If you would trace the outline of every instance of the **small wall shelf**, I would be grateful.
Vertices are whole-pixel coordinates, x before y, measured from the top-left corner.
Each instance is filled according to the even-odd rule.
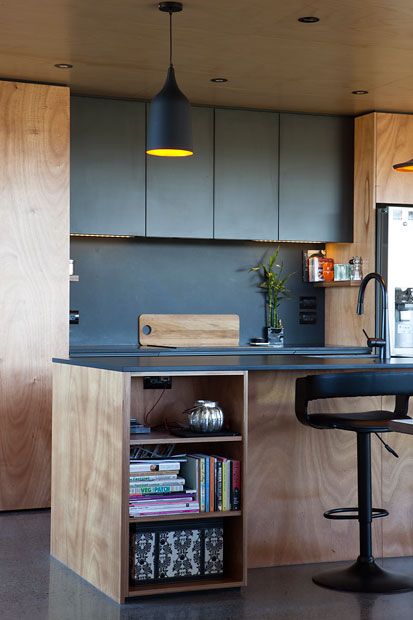
[[[321,288],[347,287],[359,287],[361,282],[361,280],[337,280],[339,281],[324,282],[326,281],[314,282],[313,281],[314,286]]]

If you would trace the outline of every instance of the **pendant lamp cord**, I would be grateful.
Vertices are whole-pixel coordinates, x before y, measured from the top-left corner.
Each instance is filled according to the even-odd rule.
[[[170,10],[169,15],[169,37],[170,41],[169,52],[170,66],[173,66],[172,61],[172,13]]]

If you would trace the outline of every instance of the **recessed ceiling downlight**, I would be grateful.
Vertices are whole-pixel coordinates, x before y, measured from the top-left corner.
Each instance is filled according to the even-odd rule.
[[[56,68],[63,69],[69,69],[73,68],[73,65],[68,63],[58,63],[54,65]]]
[[[367,90],[357,89],[352,91],[352,94],[357,95],[363,95],[368,94],[368,92]]]
[[[215,78],[211,78],[210,81],[214,83],[223,83],[228,82],[228,79],[223,77],[217,77]]]
[[[302,23],[316,23],[320,21],[320,20],[318,17],[314,16],[304,16],[299,18],[298,17],[298,21]]]

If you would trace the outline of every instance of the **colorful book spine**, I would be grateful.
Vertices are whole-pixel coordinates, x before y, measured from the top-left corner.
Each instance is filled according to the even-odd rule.
[[[221,460],[217,459],[216,466],[216,510],[218,511],[222,511],[222,467],[223,463]]]
[[[227,511],[228,509],[227,505],[228,487],[228,475],[227,471],[228,467],[228,461],[224,461],[222,464],[222,511]]]
[[[138,477],[130,477],[129,482],[131,486],[159,486],[166,485],[164,486],[171,485],[185,485],[185,479],[181,477],[177,478],[164,478],[160,480],[159,479],[149,480],[143,481],[136,478]]]
[[[141,475],[132,473],[129,477],[130,482],[156,482],[154,481],[165,482],[174,481],[178,478],[177,474],[154,475],[154,474],[145,475]]]
[[[209,466],[210,476],[210,511],[212,512],[216,510],[215,505],[215,465],[216,461],[215,457],[210,456],[212,457],[209,457],[209,462],[210,468]]]
[[[146,495],[131,495],[129,498],[129,505],[139,505],[143,503],[147,504],[154,503],[170,503],[181,502],[198,501],[196,493],[192,492],[188,493],[184,492],[178,493]]]
[[[133,473],[139,472],[147,475],[153,472],[153,473],[166,472],[177,473],[179,472],[181,463],[177,461],[155,462],[147,461],[143,461],[138,463],[130,462],[130,472]]]
[[[206,507],[205,496],[206,482],[205,463],[205,459],[199,456],[198,458],[200,477],[199,475],[200,483],[200,512],[205,512]]]
[[[205,464],[205,512],[210,512],[210,467],[209,463],[210,459],[208,456],[204,456],[206,457],[203,457]]]
[[[174,492],[178,492],[183,491],[184,487],[183,485],[180,484],[176,485],[151,486],[146,487],[144,486],[130,486],[130,495],[135,495],[156,494],[169,493]]]
[[[191,500],[187,501],[183,500],[178,500],[167,502],[161,500],[159,501],[153,501],[149,502],[143,501],[139,502],[134,502],[130,503],[130,508],[133,510],[142,510],[146,509],[148,510],[152,510],[156,507],[164,507],[165,509],[186,507],[199,506],[199,503],[195,500],[196,501]]]
[[[241,466],[240,461],[234,459],[231,463],[231,501],[231,510],[237,511],[241,509]]]

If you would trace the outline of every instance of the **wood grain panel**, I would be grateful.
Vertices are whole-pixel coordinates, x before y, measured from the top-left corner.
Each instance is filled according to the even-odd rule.
[[[297,420],[294,412],[295,380],[309,372],[254,372],[249,375],[249,433],[248,490],[248,566],[253,567],[352,559],[358,555],[358,534],[356,521],[333,522],[323,519],[323,511],[336,507],[357,505],[356,437],[354,433],[334,430],[318,430],[303,426]],[[380,407],[380,398],[365,399],[346,399],[313,403],[313,409],[319,412],[338,411],[356,411]],[[380,504],[381,451],[378,442],[372,441],[373,462],[374,502]],[[379,555],[382,550],[381,524],[375,521],[374,550]]]
[[[128,495],[130,379],[128,374],[73,366],[56,364],[54,368],[53,401],[53,429],[51,554],[98,588],[116,600],[122,602],[128,590]]]
[[[355,119],[354,208],[354,217],[353,244],[326,244],[327,253],[338,263],[347,263],[352,256],[362,256],[364,263],[364,274],[375,270],[375,210],[376,198],[375,189],[376,167],[376,114],[370,114]],[[330,288],[325,290],[325,344],[336,345],[365,346],[366,340],[363,331],[363,327],[369,335],[374,333],[375,328],[374,321],[374,287],[371,283],[366,291],[365,304],[365,314],[361,317],[356,315],[356,303],[359,289],[353,288]]]
[[[385,440],[399,455],[399,459],[395,458],[383,448],[382,472],[383,488],[383,507],[390,511],[390,516],[383,520],[384,554],[389,557],[400,556],[413,556],[413,436],[395,432],[386,435]],[[390,410],[394,409],[394,400],[387,396],[383,401],[383,407]],[[409,410],[409,415],[413,418],[413,403],[411,398]]]
[[[145,314],[139,316],[139,341],[140,345],[193,347],[204,346],[239,346],[239,315],[189,314]],[[145,334],[145,327],[150,327],[150,333]]]
[[[303,0],[287,3],[280,0],[260,0],[259,4],[242,0],[211,0],[207,3],[196,0],[184,4],[184,12],[174,18],[174,57],[179,85],[192,102],[223,106],[236,106],[318,113],[360,114],[373,109],[413,112],[413,86],[409,63],[404,61],[412,49],[411,23],[413,19],[413,7],[409,1],[379,0],[319,0],[313,4]],[[160,89],[165,79],[167,63],[168,18],[157,11],[157,3],[125,0],[119,6],[111,0],[86,3],[81,0],[37,0],[36,4],[21,1],[3,3],[0,30],[3,51],[0,57],[0,76],[41,82],[69,84],[74,92],[151,99]],[[297,18],[309,14],[319,15],[321,22],[311,25],[298,23]],[[57,62],[71,62],[74,68],[65,72],[54,67]],[[230,79],[226,84],[212,84],[209,79],[221,75]],[[354,96],[351,91],[358,88],[369,90],[365,96]]]
[[[2,275],[0,279],[0,437],[0,510],[46,507],[50,505],[51,410],[52,397],[51,356],[68,356],[68,342],[69,280],[68,275],[69,245],[69,92],[67,88],[0,82],[0,209],[1,215],[0,238],[0,260]]]
[[[393,164],[399,163],[412,159],[413,155],[413,115],[399,114],[376,113],[377,131],[377,197],[376,202],[381,203],[413,204],[413,175],[397,172],[393,169]]]

